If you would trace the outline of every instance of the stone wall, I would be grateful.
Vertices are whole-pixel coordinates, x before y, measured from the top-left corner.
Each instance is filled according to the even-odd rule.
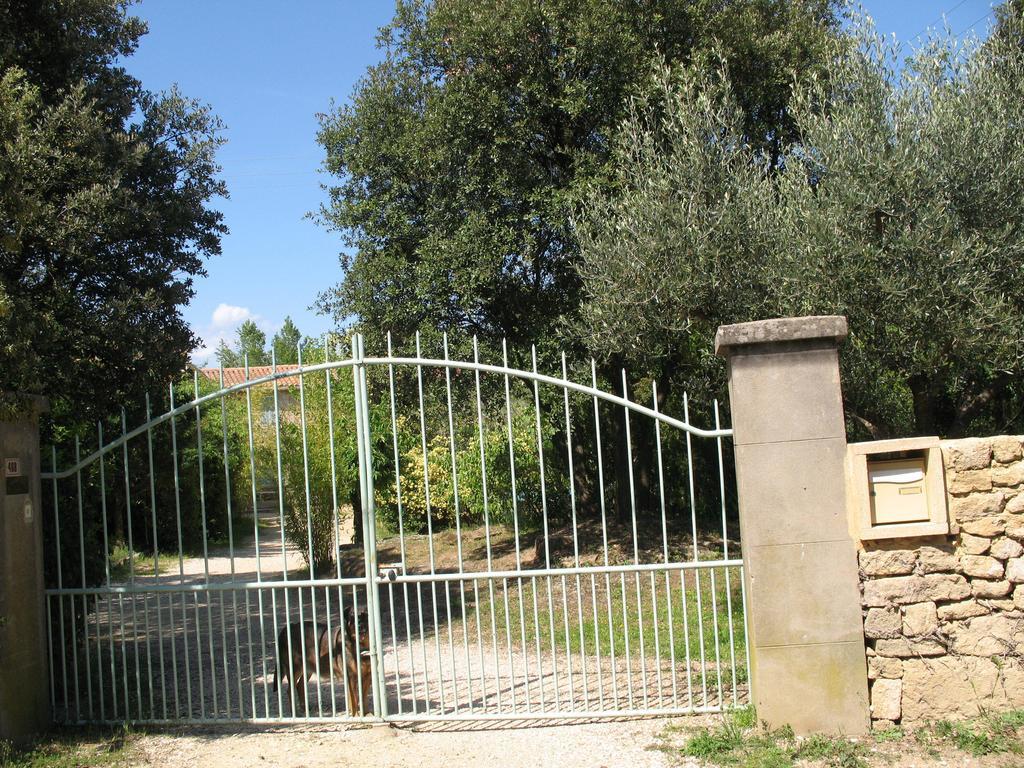
[[[1003,436],[942,442],[951,526],[950,536],[870,542],[863,542],[859,558],[872,722],[877,729],[900,723],[912,726],[927,720],[975,716],[984,711],[1024,707],[1024,449],[1022,437]]]

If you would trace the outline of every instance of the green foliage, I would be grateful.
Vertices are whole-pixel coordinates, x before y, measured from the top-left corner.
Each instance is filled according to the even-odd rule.
[[[286,315],[282,327],[274,336],[271,343],[277,363],[282,364],[294,364],[298,362],[298,353],[299,345],[302,340],[301,333],[290,317]]]
[[[26,746],[16,747],[5,741],[0,741],[0,765],[4,768],[93,768],[99,766],[124,766],[133,763],[134,753],[133,744],[138,736],[126,725],[115,728],[88,728],[64,729],[37,739]]]
[[[627,96],[643,86],[652,60],[662,54],[669,62],[687,61],[717,39],[735,71],[745,137],[772,155],[794,135],[787,108],[792,70],[806,73],[821,64],[825,41],[836,33],[835,3],[825,0],[683,3],[667,0],[644,4],[623,4],[614,0],[497,3],[462,0],[435,3],[401,0],[391,23],[379,33],[384,60],[367,71],[348,103],[323,116],[318,140],[326,152],[325,169],[338,179],[320,219],[342,233],[353,255],[343,255],[344,281],[320,301],[340,322],[358,318],[367,334],[386,328],[405,338],[418,328],[459,329],[486,337],[551,341],[565,319],[575,315],[580,299],[580,280],[574,269],[579,251],[569,217],[576,200],[591,183],[605,188],[610,168],[609,139],[627,107]]]
[[[146,25],[127,14],[125,1],[101,0],[90,2],[5,4],[0,13],[0,281],[0,332],[5,340],[0,352],[0,391],[44,394],[62,423],[87,424],[116,411],[117,404],[141,401],[143,393],[161,386],[182,369],[195,340],[179,310],[192,297],[192,278],[204,274],[203,260],[218,253],[225,226],[210,202],[226,193],[215,159],[221,125],[207,108],[173,90],[163,94],[149,93],[117,63],[133,52]]]
[[[844,394],[853,429],[877,436],[916,433],[954,435],[973,430],[1004,431],[1020,420],[1020,376],[1024,368],[1024,139],[1019,84],[1024,76],[1024,52],[998,36],[985,45],[936,36],[897,68],[897,52],[861,21],[850,40],[836,43],[827,75],[798,81],[789,109],[800,139],[782,153],[779,165],[743,135],[739,93],[725,64],[656,67],[651,98],[635,100],[614,145],[615,183],[592,190],[579,220],[585,302],[579,329],[586,343],[606,359],[625,359],[679,386],[707,384],[722,391],[724,375],[707,342],[717,325],[765,317],[832,313],[848,315],[852,334],[843,354]]]
[[[288,405],[280,421],[280,460],[284,493],[285,535],[300,552],[312,572],[321,576],[329,574],[335,563],[337,542],[336,527],[343,516],[351,515],[358,502],[358,452],[356,438],[352,377],[334,374],[331,383],[330,399],[325,374],[304,376],[302,394],[294,390],[287,391]],[[258,425],[258,459],[265,475],[272,477],[276,474],[275,430],[272,422]]]
[[[1024,710],[1017,710],[1008,712],[987,714],[970,721],[939,721],[926,730],[923,739],[926,743],[934,739],[951,743],[959,749],[976,757],[993,754],[1011,753],[1016,754],[1024,754],[1024,742],[1021,738],[1020,730],[1024,724]]]
[[[682,750],[683,755],[696,758],[718,765],[746,768],[791,768],[799,761],[811,761],[832,768],[866,768],[866,749],[860,744],[848,739],[815,734],[797,741],[791,728],[786,727],[773,731],[756,727],[754,710],[748,707],[726,714],[718,727],[703,729],[688,739]]]
[[[484,474],[486,478],[486,514],[491,524],[513,525],[513,498],[519,521],[524,530],[535,528],[541,520],[543,508],[536,431],[533,413],[517,402],[513,405],[511,426],[515,473],[515,492],[509,456],[508,427],[505,413],[492,413],[485,421],[483,431],[483,456],[486,473],[481,472],[480,434],[475,424],[465,424],[455,435],[455,476],[457,480],[459,517],[465,525],[483,524],[485,520]],[[406,532],[422,533],[427,531],[427,485],[424,481],[424,463],[420,425],[415,418],[400,416],[396,420],[400,450],[402,523]],[[429,483],[431,524],[435,530],[454,526],[456,506],[449,435],[446,430],[427,437],[427,476]],[[379,488],[378,517],[391,530],[398,531],[399,498],[394,483]],[[547,476],[545,480],[548,493],[552,499],[562,494],[565,478]],[[548,456],[553,452],[552,427],[542,424],[543,448]]]

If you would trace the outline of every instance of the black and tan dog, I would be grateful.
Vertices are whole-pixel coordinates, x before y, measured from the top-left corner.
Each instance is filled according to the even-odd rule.
[[[273,687],[276,693],[279,681],[283,686],[286,679],[295,687],[295,698],[305,712],[308,708],[306,682],[309,674],[316,674],[320,678],[329,674],[333,662],[334,681],[346,684],[346,701],[350,715],[364,715],[370,712],[371,674],[367,613],[362,611],[358,616],[350,607],[344,610],[342,627],[333,627],[329,638],[327,627],[309,622],[302,624],[294,623],[280,631],[278,639],[278,668]],[[289,656],[289,632],[291,637],[291,665],[285,663]]]

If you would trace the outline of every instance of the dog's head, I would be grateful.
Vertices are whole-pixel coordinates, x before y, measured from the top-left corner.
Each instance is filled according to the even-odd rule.
[[[344,619],[345,637],[357,647],[359,652],[369,652],[368,616],[366,610],[362,610],[357,613],[350,605],[344,612]]]

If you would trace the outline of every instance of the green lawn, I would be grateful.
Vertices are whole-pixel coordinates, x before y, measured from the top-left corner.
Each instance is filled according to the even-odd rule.
[[[539,645],[542,652],[580,652],[581,645],[589,655],[624,657],[627,648],[632,659],[644,655],[649,664],[658,657],[666,664],[674,653],[678,666],[689,656],[693,665],[701,664],[702,656],[708,671],[721,668],[725,687],[731,685],[732,661],[735,657],[737,683],[746,681],[746,656],[742,597],[738,569],[718,569],[686,572],[684,594],[678,570],[669,574],[669,590],[664,572],[554,576],[521,579],[495,580],[492,584],[483,579],[466,585],[466,625],[472,637],[478,628],[483,639],[492,638],[491,607],[498,643],[505,645],[510,637],[514,649],[532,651]],[[453,608],[454,630],[461,634],[461,612]],[[458,586],[452,586],[453,597],[458,597]],[[444,590],[438,590],[440,601]]]

